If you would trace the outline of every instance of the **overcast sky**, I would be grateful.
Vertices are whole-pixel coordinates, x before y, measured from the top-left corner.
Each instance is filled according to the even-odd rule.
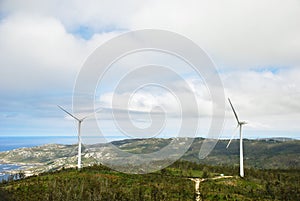
[[[300,133],[300,0],[262,0],[242,1],[236,0],[182,1],[170,0],[160,1],[156,0],[142,1],[133,0],[129,1],[68,0],[64,1],[54,0],[34,1],[0,0],[0,136],[15,135],[75,135],[76,129],[75,123],[56,107],[57,103],[72,111],[72,93],[76,78],[84,62],[97,47],[116,36],[129,31],[141,29],[162,29],[180,34],[192,40],[205,50],[215,64],[224,86],[225,96],[231,98],[241,119],[250,122],[245,128],[245,136],[249,138],[258,138],[281,136],[299,138]],[[154,87],[139,91],[133,99],[130,109],[143,113],[156,105],[160,105],[167,111],[177,113],[176,99],[168,93]],[[186,80],[195,93],[202,119],[198,136],[206,136],[207,126],[211,117],[211,99],[203,81],[188,72],[182,71],[185,75]],[[95,95],[99,99],[99,104],[110,108],[112,95],[116,95],[120,99],[126,94],[126,90],[121,94],[115,94],[107,79]],[[229,137],[234,130],[235,119],[226,101],[226,116],[224,130],[220,137]],[[101,121],[103,132],[107,135],[118,136],[120,135],[107,116]],[[177,126],[177,118],[172,118],[161,136],[172,135]],[[118,72],[126,72],[126,60],[116,66]],[[180,62],[166,58],[162,61],[179,66]],[[136,120],[146,121],[148,117],[137,116]],[[172,79],[172,84],[177,84],[179,94],[181,84]],[[148,58],[154,55],[143,55]],[[164,79],[163,74],[158,79]]]

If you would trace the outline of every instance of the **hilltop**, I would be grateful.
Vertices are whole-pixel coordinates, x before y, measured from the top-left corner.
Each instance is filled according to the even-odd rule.
[[[73,168],[69,169],[63,169],[59,171],[44,173],[38,175],[15,181],[0,183],[0,198],[9,201],[20,201],[26,200],[37,201],[41,200],[70,201],[96,201],[104,200],[133,201],[141,201],[145,200],[154,201],[162,200],[169,201],[192,201],[199,195],[202,200],[263,200],[267,201],[276,200],[299,200],[300,196],[300,191],[299,187],[300,177],[299,170],[268,170],[246,169],[246,177],[242,179],[237,176],[225,176],[228,175],[235,175],[239,169],[231,166],[212,166],[193,163],[186,161],[178,161],[169,167],[153,173],[137,175],[120,173],[101,165],[96,165],[89,167],[85,167],[79,171]],[[197,179],[201,181],[198,194],[195,189],[195,184],[193,180]]]

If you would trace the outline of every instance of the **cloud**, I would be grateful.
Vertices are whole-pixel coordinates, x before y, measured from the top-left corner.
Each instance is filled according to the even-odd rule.
[[[77,45],[72,36],[65,33],[64,27],[57,21],[51,18],[42,19],[38,18],[34,18],[27,16],[20,15],[16,16],[12,16],[3,21],[0,25],[0,51],[2,52],[0,62],[3,67],[1,70],[1,88],[11,89],[15,90],[19,89],[23,90],[29,88],[32,90],[36,88],[45,87],[51,85],[49,83],[56,84],[57,78],[56,76],[60,77],[60,85],[62,81],[61,73],[67,74],[67,73],[71,66],[75,64],[78,66],[81,57],[79,52],[75,52],[78,50]],[[74,71],[69,71],[70,74],[74,76]],[[51,82],[51,78],[54,78],[55,82]],[[72,59],[78,58],[77,62]]]
[[[263,72],[248,71],[238,72],[229,73],[223,76],[224,85],[227,87],[228,96],[235,97],[237,103],[241,105],[240,109],[248,115],[276,115],[296,113],[300,113],[300,104],[298,100],[300,99],[300,84],[296,77],[296,76],[300,76],[300,68],[292,68],[294,69],[285,70],[275,73],[269,71]]]
[[[132,19],[131,28],[160,28],[174,31],[184,35],[195,41],[208,52],[217,63],[220,68],[227,67],[242,68],[258,67],[263,67],[267,65],[286,66],[299,64],[298,52],[300,51],[300,18],[299,14],[300,8],[300,3],[296,0],[290,0],[283,2],[278,0],[248,1],[229,0],[225,2],[217,0],[207,1],[170,1],[157,1],[146,4]]]
[[[221,68],[232,67],[238,68],[263,67],[270,65],[283,66],[287,66],[299,64],[298,52],[300,51],[300,19],[299,15],[300,5],[299,1],[295,0],[290,0],[283,2],[279,0],[248,1],[244,2],[236,0],[231,0],[224,2],[218,0],[206,1],[202,0],[200,1],[192,0],[183,2],[171,0],[163,1],[139,1],[131,0],[119,2],[120,1],[101,1],[91,0],[83,2],[81,1],[49,1],[37,2],[32,0],[24,2],[13,0],[3,0],[0,4],[0,12],[4,13],[9,16],[18,13],[27,13],[37,16],[54,18],[62,24],[68,33],[77,33],[82,27],[90,30],[90,35],[110,32],[128,30],[151,28],[159,28],[174,31],[184,35],[195,41],[209,53]]]
[[[253,123],[257,129],[276,129],[290,131],[300,130],[297,121],[300,111],[300,85],[299,81],[300,51],[300,3],[296,0],[281,1],[277,0],[247,1],[230,0],[226,1],[213,0],[209,1],[200,0],[182,1],[171,0],[161,1],[98,1],[94,0],[86,1],[60,1],[56,0],[32,1],[1,0],[0,6],[0,87],[2,106],[0,107],[1,119],[5,117],[17,118],[27,113],[32,120],[32,128],[45,111],[54,116],[59,114],[53,104],[62,103],[71,108],[72,90],[77,75],[86,58],[102,43],[123,32],[132,30],[149,28],[164,29],[176,32],[190,38],[202,47],[209,54],[216,64],[221,76],[227,96],[231,97],[241,117]],[[167,92],[159,94],[157,90],[143,90],[136,94],[131,103],[131,110],[146,111],[158,104],[164,107],[168,112],[177,111],[178,106],[176,100]],[[124,84],[122,93],[114,93],[113,86],[114,79],[118,79],[122,73],[126,73],[133,61],[129,58],[117,66],[115,71],[107,78],[108,83],[99,95],[101,102],[109,105],[113,93],[121,100],[129,93],[127,89],[134,85],[138,80]],[[199,81],[199,77],[189,77],[185,70],[177,70],[185,76],[189,86],[196,95],[202,117],[209,118],[211,113],[210,95],[203,81]],[[156,57],[158,63],[168,64],[180,69],[181,63],[174,60],[163,59]],[[168,80],[178,89],[176,93],[180,96],[185,97],[183,84],[174,80]],[[138,60],[144,62],[152,61],[142,56]],[[21,110],[30,104],[34,106],[29,110]],[[234,121],[230,115],[230,108],[227,108],[227,117]],[[196,111],[190,106],[188,109],[191,114]],[[167,77],[161,74],[155,81]],[[49,124],[45,121],[45,131]],[[37,101],[29,101],[28,97],[32,99]],[[34,108],[39,108],[37,113]]]
[[[110,92],[101,94],[100,99],[100,105],[109,108],[116,108],[121,109],[125,111],[127,110],[138,111],[142,112],[141,115],[146,114],[146,115],[151,111],[158,107],[162,108],[164,112],[174,117],[181,117],[182,112],[186,112],[190,118],[202,116],[206,117],[211,116],[212,112],[212,104],[211,100],[209,96],[209,91],[202,82],[195,82],[193,77],[186,80],[190,88],[191,91],[195,96],[197,102],[195,106],[192,100],[186,99],[190,97],[185,90],[172,91],[160,86],[146,85],[142,88],[138,90],[133,93],[125,92],[120,93],[114,92]],[[187,86],[181,81],[177,80],[172,80],[172,85],[174,85],[176,89],[184,88]],[[121,103],[129,103],[125,105],[125,106]],[[185,101],[181,103],[180,99]],[[113,100],[115,101],[113,105]],[[181,104],[186,104],[184,106]]]
[[[95,31],[100,33],[113,31],[117,29],[127,29],[129,20],[132,16],[143,4],[143,2],[132,0],[122,1],[122,2],[115,0],[108,1],[86,0],[88,1],[70,0],[63,1],[55,0],[47,0],[42,2],[38,2],[31,0],[25,2],[21,2],[17,0],[4,0],[0,2],[0,11],[10,14],[13,13],[29,13],[41,16],[50,16],[59,20],[65,26],[67,30],[71,32],[77,29],[77,27],[82,26],[88,27]]]
[[[1,76],[0,85],[1,90],[30,91],[45,89],[46,88],[50,89],[60,88],[71,89],[77,74],[86,58],[96,47],[99,44],[113,36],[113,34],[96,35],[89,41],[82,40],[67,32],[62,23],[53,17],[44,17],[27,14],[14,14],[4,19],[0,24],[0,57],[0,64],[2,67],[0,70]]]

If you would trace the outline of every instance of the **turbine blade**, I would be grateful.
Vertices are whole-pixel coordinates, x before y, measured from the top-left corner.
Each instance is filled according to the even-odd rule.
[[[82,121],[79,119],[69,112],[62,107],[58,105],[57,105],[59,108],[72,117],[78,121]]]
[[[230,99],[228,97],[229,102],[234,114],[236,119],[239,125],[240,122],[238,118],[237,114],[232,104]]]
[[[232,137],[226,147],[227,150],[229,146],[230,145],[232,140],[233,140],[233,137]]]
[[[232,141],[234,137],[234,135],[235,137],[239,127],[239,124],[238,124],[232,135],[230,140],[226,147],[227,150]]]
[[[89,117],[102,110],[104,109],[102,108],[98,108],[97,110],[87,115],[80,120],[82,121]]]

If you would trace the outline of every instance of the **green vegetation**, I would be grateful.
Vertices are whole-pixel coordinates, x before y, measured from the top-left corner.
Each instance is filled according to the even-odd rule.
[[[236,177],[229,179],[213,180],[209,180],[200,185],[200,191],[203,192],[202,197],[205,200],[289,200],[294,201],[300,199],[300,175],[299,170],[268,170],[246,169],[246,177],[242,179],[238,177]]]
[[[273,139],[261,140],[250,140],[244,139],[244,163],[245,167],[251,168],[270,169],[281,169],[300,168],[300,140],[291,140],[285,141]],[[219,140],[211,153],[204,159],[200,161],[198,157],[199,151],[204,140],[200,138],[196,138],[190,148],[182,158],[184,160],[207,164],[212,165],[239,165],[239,140],[233,140],[229,148],[227,150],[226,147],[228,140]]]
[[[79,171],[75,169],[65,169],[58,171],[45,173],[35,176],[15,181],[5,182],[0,185],[0,200],[15,201],[27,200],[34,201],[39,200],[48,201],[69,201],[82,200],[86,201],[93,200],[130,200],[134,201],[147,200],[183,200],[181,201],[195,200],[195,184],[188,178],[195,177],[208,178],[200,184],[201,199],[206,200],[300,200],[300,176],[299,169],[279,170],[263,170],[251,168],[245,170],[246,177],[242,179],[236,176],[229,178],[219,178],[220,174],[229,175],[238,175],[238,167],[203,165],[185,161],[178,161],[169,167],[155,173],[140,175],[130,175],[114,171],[101,165],[86,167]]]
[[[86,167],[79,171],[68,167],[76,164],[76,145],[47,145],[30,148],[23,148],[0,153],[1,161],[15,163],[36,164],[33,169],[35,173],[44,172],[36,176],[25,178],[24,172],[20,172],[15,178],[22,179],[13,181],[13,175],[8,181],[0,183],[0,200],[9,201],[36,201],[40,200],[47,201],[69,201],[126,200],[130,201],[151,200],[172,200],[181,201],[195,200],[195,183],[190,178],[202,178],[200,184],[200,197],[204,200],[300,200],[300,140],[269,139],[263,140],[244,140],[245,160],[245,178],[241,179],[237,176],[239,172],[239,148],[238,141],[234,139],[228,151],[225,147],[229,140],[220,140],[208,157],[203,160],[198,160],[198,154],[204,139],[196,138],[184,156],[178,161],[169,167],[155,173],[139,175],[131,175],[117,172],[101,165]],[[173,139],[134,139],[111,142],[116,146],[125,151],[133,153],[149,153],[159,150],[170,143]],[[89,155],[100,150],[104,157],[112,151],[107,144],[85,146],[83,150],[83,164],[90,164],[95,162],[94,158]],[[128,166],[117,155],[106,159],[119,161],[126,169],[137,168]],[[160,166],[166,161],[156,161],[148,165]],[[128,158],[127,164],[134,163],[134,158]],[[234,177],[220,177],[220,174],[227,176]],[[90,150],[85,153],[85,148]],[[61,171],[55,171],[64,167]]]
[[[157,173],[141,175],[132,175],[116,172],[100,165],[96,166],[86,167],[79,171],[75,169],[66,169],[51,173],[45,173],[38,176],[27,178],[22,180],[14,181],[2,184],[1,189],[1,197],[7,200],[28,200],[32,201],[39,200],[71,201],[80,200],[84,201],[95,200],[179,200],[193,200],[194,186],[192,182],[185,178],[168,176]]]
[[[271,139],[259,140],[252,140],[244,139],[244,154],[245,166],[248,167],[267,169],[279,169],[300,168],[300,141],[291,139],[279,138],[269,138]],[[189,149],[181,159],[193,162],[211,165],[239,165],[239,140],[233,140],[230,147],[226,150],[226,146],[229,140],[219,140],[211,153],[205,159],[199,160],[199,151],[204,140],[203,138],[195,138]],[[111,142],[119,148],[125,151],[138,154],[155,152],[168,145],[173,139],[169,139],[147,138],[149,139],[134,139]]]
[[[300,140],[282,139],[250,140],[244,139],[244,165],[248,168],[271,169],[281,169],[300,168]],[[47,172],[53,170],[57,170],[62,168],[75,167],[77,163],[77,145],[65,145],[49,144],[41,146],[28,148],[22,148],[4,152],[0,152],[0,162],[7,163],[20,164],[24,165],[24,170],[29,170],[35,173]],[[124,164],[123,157],[116,153],[111,155],[114,151],[111,146],[111,144],[129,153],[143,154],[150,153],[160,150],[172,142],[173,138],[168,139],[156,138],[149,138],[145,139],[132,139],[117,141],[111,143],[88,145],[83,146],[82,161],[84,165],[89,164],[93,164],[98,161],[108,161],[120,167]],[[227,150],[226,147],[228,140],[219,140],[213,150],[205,159],[199,161],[198,154],[204,140],[203,138],[196,138],[188,150],[181,159],[182,160],[211,165],[222,165],[239,166],[239,145],[238,140],[233,140],[231,145]],[[129,164],[136,164],[136,157],[128,157],[126,161]],[[185,140],[183,138],[175,140]]]

